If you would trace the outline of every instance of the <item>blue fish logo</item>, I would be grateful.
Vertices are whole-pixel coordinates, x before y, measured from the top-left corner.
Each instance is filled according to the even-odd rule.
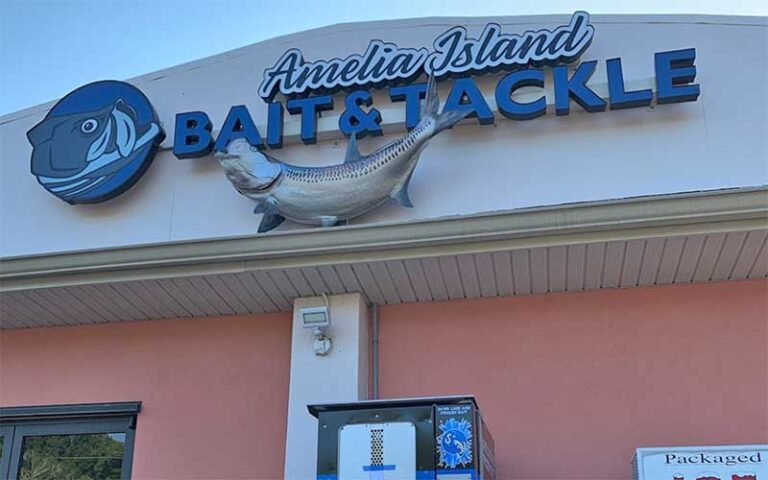
[[[100,81],[83,86],[66,95],[50,110],[45,119],[27,132],[28,139],[32,145],[31,172],[46,190],[69,204],[98,203],[115,197],[128,190],[150,166],[155,153],[165,134],[152,105],[141,91],[128,83],[116,81]]]
[[[459,420],[455,418],[450,418],[446,421],[440,423],[439,427],[442,432],[437,438],[437,449],[439,456],[439,466],[443,466],[446,468],[454,469],[461,465],[469,465],[472,461],[472,430],[470,422],[463,418]]]

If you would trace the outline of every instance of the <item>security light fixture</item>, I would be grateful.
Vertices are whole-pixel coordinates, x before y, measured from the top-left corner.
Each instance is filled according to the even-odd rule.
[[[327,306],[323,306],[319,307],[308,307],[300,309],[303,327],[309,329],[327,329],[330,325],[330,321],[329,310]]]
[[[307,307],[299,309],[303,328],[313,330],[315,336],[315,340],[313,344],[313,349],[316,355],[320,356],[324,356],[328,354],[332,347],[331,339],[327,334],[327,330],[330,326],[330,306],[327,296],[323,294],[325,305],[317,307]]]

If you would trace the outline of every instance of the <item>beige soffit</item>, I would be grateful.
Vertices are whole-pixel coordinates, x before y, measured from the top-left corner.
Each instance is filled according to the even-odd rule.
[[[30,256],[0,258],[0,292],[58,286],[237,272],[270,268],[282,268],[363,261],[397,259],[495,251],[536,247],[677,235],[743,231],[768,228],[768,186],[750,188],[727,189],[568,204],[396,223],[386,223],[271,233],[252,236],[200,241],[189,241]]]

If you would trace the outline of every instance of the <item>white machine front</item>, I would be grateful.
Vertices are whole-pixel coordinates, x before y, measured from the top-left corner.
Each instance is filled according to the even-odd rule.
[[[407,422],[394,422],[392,423],[358,424],[345,425],[339,429],[339,444],[338,475],[339,480],[416,480],[416,430],[414,424]]]

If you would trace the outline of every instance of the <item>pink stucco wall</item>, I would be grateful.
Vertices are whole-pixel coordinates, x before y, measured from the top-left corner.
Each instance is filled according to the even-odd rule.
[[[635,446],[768,442],[768,281],[755,281],[405,305],[381,307],[380,389],[383,397],[476,393],[496,440],[499,480],[629,480],[630,460]],[[0,402],[1,406],[142,400],[144,405],[138,422],[134,466],[134,479],[281,479],[283,470],[289,376],[291,315],[263,315],[8,331],[0,333]]]
[[[476,394],[495,439],[499,479],[569,479],[610,480],[631,478],[630,461],[635,447],[655,445],[689,445],[768,442],[768,281],[662,287],[382,307],[381,311],[380,386],[383,398],[466,393]]]
[[[8,331],[0,333],[0,405],[7,406],[142,400],[144,406],[138,418],[133,475],[133,479],[275,479],[283,477],[291,337],[291,315],[261,315],[202,319],[143,322],[121,324]]]

